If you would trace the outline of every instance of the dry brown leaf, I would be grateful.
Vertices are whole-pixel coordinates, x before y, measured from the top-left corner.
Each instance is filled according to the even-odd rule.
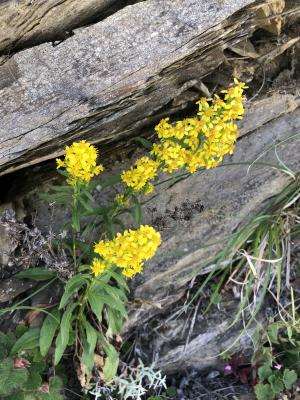
[[[40,315],[42,311],[40,310],[29,310],[31,311],[27,312],[23,320],[25,325],[28,326],[30,326],[35,319]],[[39,304],[35,305],[36,308],[45,309],[52,307],[53,307],[53,305],[45,304]]]
[[[83,364],[80,358],[79,359],[79,364],[77,365],[76,372],[81,387],[86,388],[90,388],[90,384],[91,376],[90,377],[85,373]]]
[[[244,57],[252,58],[254,59],[259,57],[259,55],[256,51],[255,48],[248,38],[242,41],[229,47],[228,48],[228,49],[237,54]]]
[[[104,358],[101,356],[97,354],[94,354],[94,361],[95,367],[96,369],[101,371],[104,365]]]

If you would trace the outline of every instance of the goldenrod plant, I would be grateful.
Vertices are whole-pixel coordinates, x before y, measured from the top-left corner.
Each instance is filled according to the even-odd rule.
[[[152,192],[162,172],[173,174],[179,171],[193,173],[201,169],[209,169],[218,166],[226,154],[232,154],[238,135],[238,128],[234,121],[243,118],[243,92],[246,86],[235,78],[233,86],[210,99],[204,98],[198,102],[199,109],[197,117],[183,119],[172,124],[167,117],[156,126],[158,141],[153,144],[145,139],[139,138],[149,150],[149,154],[137,159],[133,166],[119,175],[104,179],[99,176],[105,168],[97,163],[98,151],[93,145],[83,140],[66,147],[64,159],[57,159],[57,169],[66,179],[66,185],[50,186],[50,192],[43,196],[51,201],[69,208],[71,213],[71,223],[63,228],[68,232],[65,239],[65,248],[69,253],[72,264],[70,271],[70,277],[67,282],[57,273],[38,267],[19,273],[20,278],[57,281],[63,288],[63,294],[57,306],[46,312],[46,317],[40,330],[39,346],[42,356],[49,354],[50,348],[54,347],[53,364],[57,365],[61,360],[68,346],[73,346],[79,379],[82,386],[88,389],[91,381],[117,384],[119,378],[115,378],[118,370],[122,325],[127,316],[126,308],[128,289],[127,281],[143,270],[145,262],[155,256],[161,242],[160,234],[153,227],[142,224],[141,198]],[[122,192],[117,195],[109,206],[98,205],[93,194],[93,188],[97,186],[98,191],[117,184],[123,187]],[[102,233],[97,243],[89,245],[86,239],[96,223],[100,224]],[[132,221],[128,221],[128,226],[124,226],[124,215],[132,215]],[[122,381],[123,388],[129,386]]]

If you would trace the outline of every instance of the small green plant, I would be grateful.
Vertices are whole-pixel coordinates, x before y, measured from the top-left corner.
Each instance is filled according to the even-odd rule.
[[[295,316],[288,322],[280,320],[270,322],[266,328],[258,329],[254,337],[254,342],[255,350],[253,355],[252,364],[259,366],[257,373],[258,382],[255,387],[255,392],[258,400],[273,399],[286,390],[290,391],[297,380],[300,369],[300,326],[299,319],[295,320]]]
[[[38,329],[27,330],[24,326],[19,326],[15,333],[10,332],[6,334],[0,332],[0,397],[4,400],[43,400],[47,399],[56,400],[64,400],[61,394],[62,386],[62,380],[55,375],[46,380],[47,365],[45,360],[41,355],[38,348],[39,334]]]
[[[255,393],[258,400],[272,400],[286,389],[286,390],[290,390],[297,379],[297,375],[295,371],[287,368],[280,370],[275,368],[280,368],[276,366],[272,368],[265,362],[258,370],[258,374],[259,382],[255,387]]]

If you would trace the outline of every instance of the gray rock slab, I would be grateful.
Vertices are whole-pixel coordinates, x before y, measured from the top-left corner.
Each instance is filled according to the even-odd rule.
[[[87,139],[95,143],[114,141],[122,137],[129,136],[145,125],[148,118],[185,90],[211,71],[223,61],[223,49],[251,34],[256,26],[255,17],[258,7],[248,8],[254,0],[209,0],[204,2],[196,0],[149,0],[124,8],[98,23],[75,31],[74,35],[55,47],[48,42],[20,52],[4,62],[0,67],[0,110],[1,116],[0,139],[0,172],[5,173],[27,165],[51,158],[61,153],[65,144],[79,137]]]

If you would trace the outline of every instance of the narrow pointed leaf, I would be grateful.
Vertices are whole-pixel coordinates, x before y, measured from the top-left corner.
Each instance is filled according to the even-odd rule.
[[[54,309],[51,313],[51,315],[47,315],[43,323],[40,333],[39,343],[41,355],[46,356],[54,338],[55,334],[60,322],[60,313],[58,309]]]
[[[30,269],[19,272],[16,274],[14,276],[20,279],[30,279],[39,281],[43,281],[53,279],[56,275],[55,273],[50,271],[45,268],[41,267],[38,267],[34,268],[30,268]]]

